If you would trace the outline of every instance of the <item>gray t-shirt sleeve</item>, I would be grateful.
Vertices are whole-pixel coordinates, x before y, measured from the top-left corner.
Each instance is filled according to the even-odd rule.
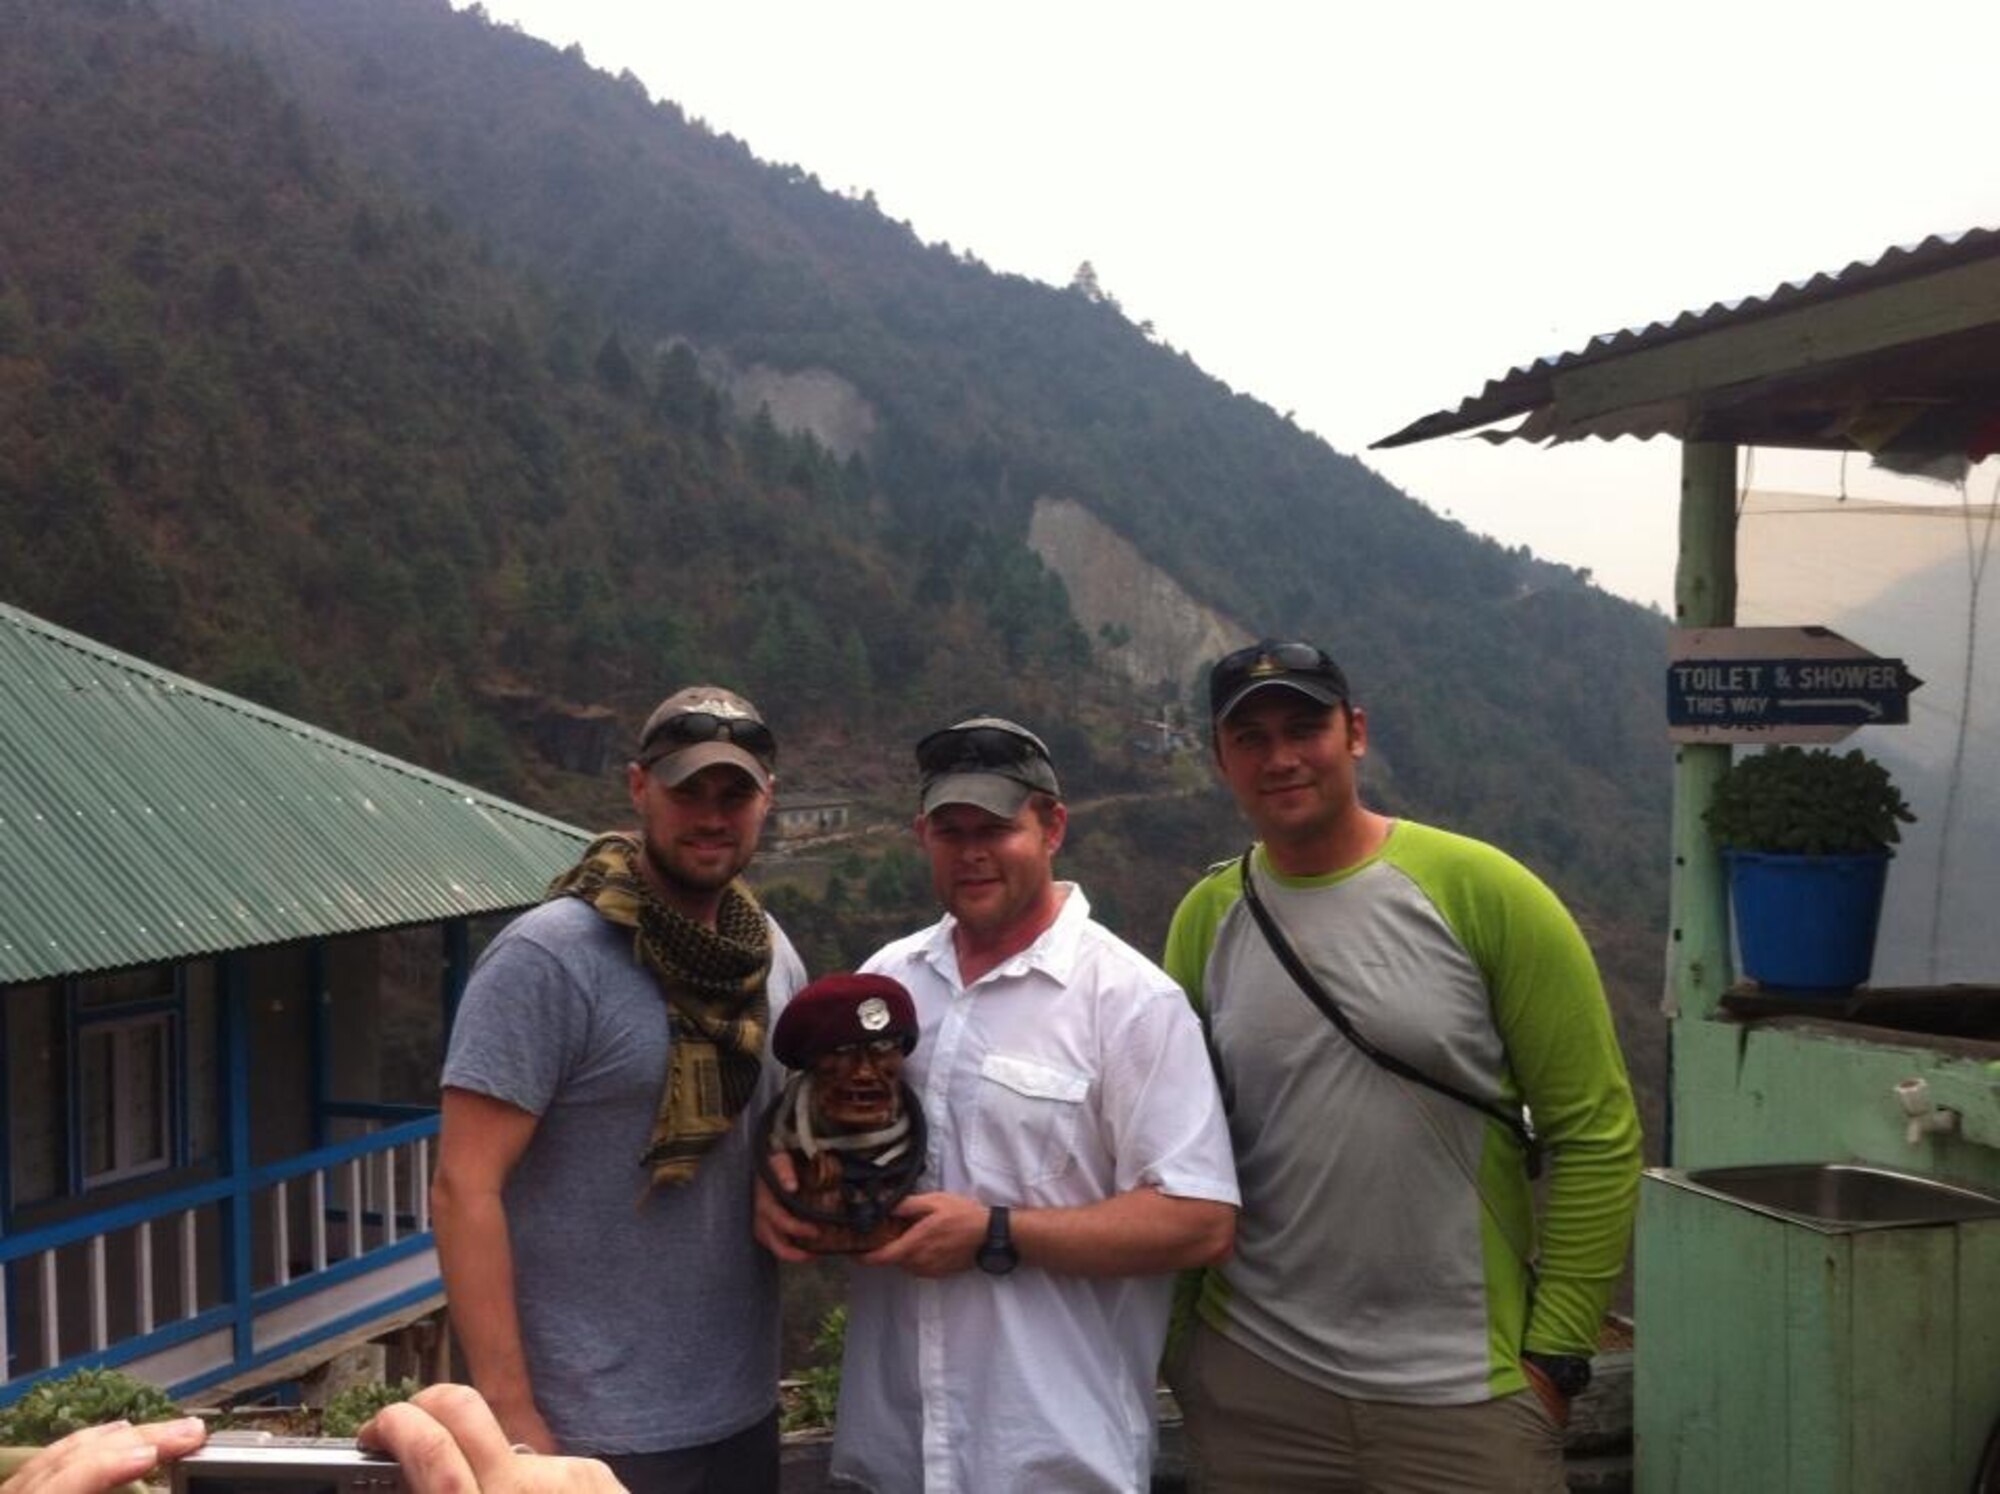
[[[498,937],[480,959],[461,999],[443,1073],[443,1085],[489,1096],[541,1117],[565,1083],[574,1055],[586,1050],[596,993],[559,956],[530,935],[511,928]]]
[[[561,905],[546,905],[536,916],[505,929],[481,956],[460,1001],[443,1073],[443,1085],[489,1096],[541,1117],[574,1075],[574,1067],[590,1050],[607,960],[623,965],[632,959],[626,934],[601,927]],[[808,981],[802,960],[778,923],[770,920],[773,946],[768,992],[773,1023],[790,997]],[[565,934],[555,948],[538,936],[537,924]]]

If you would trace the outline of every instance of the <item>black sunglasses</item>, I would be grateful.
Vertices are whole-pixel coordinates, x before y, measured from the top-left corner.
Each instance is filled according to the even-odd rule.
[[[954,726],[931,733],[919,741],[914,752],[920,771],[928,777],[954,772],[1018,770],[1032,763],[1053,767],[1045,745],[1030,733],[1004,726]]]
[[[1224,656],[1212,669],[1210,691],[1212,704],[1220,705],[1253,680],[1289,675],[1305,675],[1319,679],[1332,686],[1343,700],[1348,696],[1347,681],[1339,666],[1322,649],[1307,643],[1264,640]]]
[[[766,724],[752,718],[720,715],[705,711],[690,711],[671,716],[657,726],[642,748],[641,761],[646,767],[677,750],[719,740],[727,740],[768,765],[776,760],[776,742]]]

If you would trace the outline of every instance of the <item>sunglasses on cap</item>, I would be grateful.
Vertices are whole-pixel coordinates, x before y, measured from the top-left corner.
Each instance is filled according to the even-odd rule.
[[[776,743],[771,731],[763,722],[749,717],[727,716],[705,711],[688,711],[668,717],[656,727],[643,746],[640,761],[645,767],[679,750],[725,739],[768,765],[776,760]]]
[[[1267,682],[1308,680],[1320,688],[1309,692],[1330,704],[1350,698],[1345,674],[1325,651],[1307,642],[1266,640],[1226,654],[1213,668],[1210,679],[1211,715],[1222,715],[1250,689]]]
[[[1046,747],[1039,738],[1019,727],[997,724],[956,725],[931,733],[919,741],[914,752],[918,766],[926,780],[947,774],[990,772],[1040,784],[1045,778],[1053,793],[1053,764]]]

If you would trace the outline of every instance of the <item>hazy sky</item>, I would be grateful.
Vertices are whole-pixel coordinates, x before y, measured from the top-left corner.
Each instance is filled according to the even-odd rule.
[[[1679,449],[1665,440],[1538,450],[1456,439],[1370,456],[1367,443],[1472,393],[1513,366],[1580,347],[1594,335],[1741,298],[1935,234],[2000,224],[2000,183],[1983,180],[1996,121],[1982,62],[2000,54],[2000,5],[1911,0],[1893,7],[1789,0],[1697,0],[1647,9],[1606,2],[1319,4],[1270,0],[954,4],[947,0],[485,0],[488,13],[644,83],[770,161],[797,163],[833,190],[873,190],[883,211],[1000,269],[1062,285],[1089,259],[1106,291],[1217,378],[1268,403],[1469,528],[1592,572],[1610,590],[1671,609]],[[1828,492],[1839,481],[1833,459],[1758,457],[1758,474]]]

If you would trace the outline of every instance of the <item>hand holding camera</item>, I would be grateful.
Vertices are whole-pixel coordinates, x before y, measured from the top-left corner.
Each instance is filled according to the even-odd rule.
[[[401,1465],[405,1486],[415,1494],[456,1494],[471,1487],[481,1494],[624,1494],[623,1488],[605,1464],[596,1460],[518,1451],[511,1445],[488,1403],[468,1385],[442,1384],[427,1387],[408,1401],[387,1406],[358,1432],[360,1446],[389,1454]]]
[[[136,1426],[124,1421],[81,1429],[40,1450],[5,1481],[4,1494],[101,1494],[148,1474],[161,1463],[195,1450],[206,1437],[206,1427],[197,1417]]]
[[[104,1494],[171,1462],[173,1494],[501,1494],[624,1494],[623,1487],[601,1461],[516,1451],[483,1397],[466,1385],[439,1384],[426,1388],[408,1401],[388,1406],[360,1430],[355,1445],[320,1439],[268,1439],[258,1443],[205,1443],[205,1424],[193,1417],[136,1427],[124,1422],[84,1429],[38,1452],[0,1487],[0,1494]]]

